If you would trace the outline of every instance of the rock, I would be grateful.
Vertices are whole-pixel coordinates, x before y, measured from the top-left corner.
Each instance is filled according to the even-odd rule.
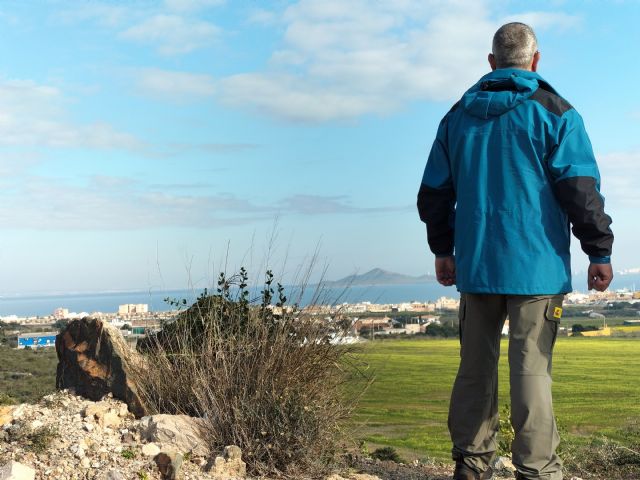
[[[118,471],[116,470],[112,470],[107,473],[105,480],[125,480],[124,476]]]
[[[159,447],[154,443],[147,443],[149,444],[144,444],[142,447],[142,451],[143,455],[151,457],[154,457],[160,453],[160,447]]]
[[[11,461],[6,464],[0,468],[0,480],[35,480],[35,470],[27,466],[20,463],[13,461]]]
[[[124,418],[125,417],[129,414],[129,410],[127,405],[125,404],[121,404],[117,415]]]
[[[140,421],[140,434],[142,439],[151,442],[168,445],[179,452],[184,453],[190,452],[194,455],[199,456],[207,456],[209,451],[201,434],[204,424],[203,420],[185,415],[171,415],[162,414],[145,417]]]
[[[84,430],[85,430],[90,433],[95,429],[94,425],[90,423],[84,423],[83,426]]]
[[[225,479],[243,477],[246,475],[246,465],[241,458],[241,449],[234,445],[225,447],[224,453],[223,457],[219,456],[215,458],[213,465],[213,475],[217,478]]]
[[[138,418],[144,416],[145,412],[136,387],[133,381],[132,367],[142,361],[140,355],[128,346],[118,329],[103,321],[89,317],[72,321],[56,338],[56,350],[58,357],[56,384],[57,389],[73,388],[77,394],[96,401],[111,393],[114,397],[123,401],[128,405],[128,409]]]
[[[229,460],[241,460],[241,450],[238,446],[233,445],[225,447],[224,454],[226,459]]]
[[[178,480],[180,477],[180,471],[183,460],[182,454],[174,451],[166,451],[158,454],[155,458],[156,463],[161,474],[162,480]]]
[[[12,414],[13,420],[20,419],[24,414],[25,410],[26,410],[28,405],[26,404],[21,404],[19,405],[13,409]]]
[[[324,480],[382,480],[378,476],[367,474],[360,474],[354,473],[349,475],[345,477],[338,474],[332,474]]]
[[[97,416],[97,419],[100,426],[104,428],[118,427],[120,425],[121,419],[115,412],[108,411]]]
[[[126,444],[131,444],[136,443],[136,439],[134,435],[128,432],[121,435],[121,443]]]
[[[513,464],[510,458],[505,456],[500,456],[495,458],[493,465],[494,470],[499,471],[497,472],[503,471],[507,471],[512,473],[516,471],[516,469]]]
[[[0,427],[1,427],[12,422],[14,418],[13,414],[15,410],[16,407],[12,406],[0,406]]]
[[[40,420],[36,419],[31,422],[30,425],[31,430],[36,430],[44,426],[44,423]]]
[[[109,405],[104,402],[94,402],[96,403],[91,403],[86,406],[81,414],[86,418],[92,420],[97,418],[105,413],[109,410]]]
[[[78,443],[71,446],[69,450],[71,451],[76,458],[81,459],[85,457],[85,451],[84,446]]]

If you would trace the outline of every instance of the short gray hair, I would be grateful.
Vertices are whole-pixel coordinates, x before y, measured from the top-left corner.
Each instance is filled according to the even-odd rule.
[[[528,67],[538,48],[535,34],[531,27],[523,23],[517,22],[513,22],[504,25],[498,29],[493,38],[492,51],[495,58],[497,68]]]

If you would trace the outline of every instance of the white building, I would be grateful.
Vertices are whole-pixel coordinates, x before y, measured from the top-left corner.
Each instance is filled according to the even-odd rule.
[[[118,317],[116,317],[112,319],[111,318],[110,323],[111,325],[117,328],[120,328],[127,324],[124,320]]]
[[[426,302],[426,303],[415,301],[411,303],[412,308],[414,311],[427,312],[433,312],[435,309],[435,304],[430,302]]]
[[[585,304],[589,302],[589,296],[590,295],[575,291],[567,294],[566,293],[565,300],[567,303],[578,304]]]
[[[65,319],[69,317],[69,310],[66,308],[58,307],[60,308],[56,308],[53,312],[53,317],[57,319]]]
[[[455,310],[459,308],[459,299],[457,299],[446,297],[440,297],[435,303],[435,308],[441,310]]]
[[[21,323],[22,319],[16,315],[10,315],[8,316],[0,317],[0,320],[6,323]]]
[[[398,312],[402,312],[413,311],[413,305],[410,303],[401,303],[396,306]]]
[[[121,315],[139,314],[144,313],[148,313],[148,304],[125,304],[123,305],[119,305],[118,310],[118,314]]]
[[[404,328],[407,334],[411,334],[424,333],[426,329],[426,324],[406,324]]]

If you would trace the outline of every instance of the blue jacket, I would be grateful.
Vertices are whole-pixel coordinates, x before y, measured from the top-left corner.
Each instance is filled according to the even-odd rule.
[[[599,192],[600,177],[594,155],[580,114],[536,73],[517,69],[498,69],[486,75],[463,95],[441,121],[424,173],[418,197],[418,209],[422,220],[426,223],[429,245],[435,256],[456,255],[456,286],[460,292],[536,295],[571,292],[570,247],[569,223],[592,263],[609,263],[613,237],[610,227],[611,219],[604,212],[604,201]]]

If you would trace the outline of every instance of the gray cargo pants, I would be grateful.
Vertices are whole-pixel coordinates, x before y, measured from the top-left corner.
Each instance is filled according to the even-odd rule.
[[[460,323],[461,362],[452,393],[448,423],[453,445],[452,454],[454,460],[463,462],[479,473],[486,470],[497,449],[496,436],[499,427],[498,414],[498,364],[501,332],[507,315],[510,323],[508,352],[510,372],[511,421],[516,434],[512,446],[512,459],[521,476],[526,479],[562,480],[561,461],[555,453],[559,439],[552,406],[551,385],[552,354],[562,310],[563,295],[549,295],[535,296],[462,293],[459,314]]]

